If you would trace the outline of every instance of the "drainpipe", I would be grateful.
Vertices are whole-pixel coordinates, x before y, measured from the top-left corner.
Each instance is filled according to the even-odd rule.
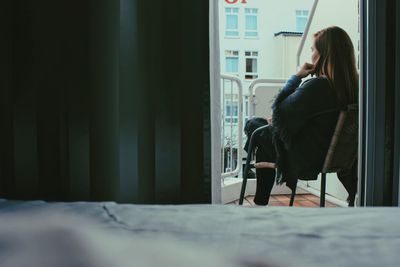
[[[300,57],[304,47],[305,41],[307,37],[309,32],[310,26],[312,22],[317,5],[319,0],[314,0],[314,1],[309,18],[307,22],[306,27],[303,34],[299,47],[297,53],[297,68],[301,67],[300,66]]]

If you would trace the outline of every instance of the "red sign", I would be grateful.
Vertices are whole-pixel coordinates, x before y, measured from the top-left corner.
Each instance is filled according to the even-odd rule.
[[[226,3],[231,4],[235,4],[240,0],[225,0]],[[247,4],[247,0],[241,0],[239,1],[243,4]]]

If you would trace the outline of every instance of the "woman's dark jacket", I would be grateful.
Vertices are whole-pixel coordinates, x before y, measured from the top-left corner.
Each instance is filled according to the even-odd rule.
[[[294,75],[288,81],[285,86],[277,96],[272,106],[273,114],[273,142],[275,146],[277,154],[277,182],[281,183],[285,182],[291,188],[295,187],[297,179],[308,180],[315,180],[322,168],[323,164],[336,124],[340,110],[336,94],[327,78],[321,77],[312,78],[301,84],[301,79]]]

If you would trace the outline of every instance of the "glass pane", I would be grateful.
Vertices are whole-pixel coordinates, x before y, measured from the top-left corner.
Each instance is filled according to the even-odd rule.
[[[238,116],[238,107],[237,103],[234,103],[233,107],[232,105],[232,116]]]
[[[226,31],[225,34],[227,36],[234,37],[239,36],[239,35],[238,31]]]
[[[226,116],[231,116],[231,107],[230,102],[227,102],[226,105]]]
[[[245,35],[247,37],[258,37],[258,33],[254,31],[252,32],[247,32],[246,30]]]
[[[257,67],[257,59],[252,59],[252,66],[253,72],[257,73],[258,72]]]
[[[245,52],[245,56],[250,56],[251,54],[251,52],[247,51]]]
[[[239,13],[239,8],[232,8],[234,14],[235,13]]]
[[[257,71],[257,59],[251,58],[247,58],[246,61],[246,72],[249,73],[256,73]]]
[[[238,56],[239,52],[237,51],[229,50],[225,50],[225,56],[230,56],[235,55],[233,56]]]
[[[300,32],[304,32],[307,22],[307,18],[303,17],[297,17],[296,20],[296,31]]]
[[[228,57],[226,59],[226,72],[231,73],[237,73],[238,71],[238,58]]]
[[[258,75],[256,74],[246,74],[245,77],[245,79],[257,79],[258,77]]]
[[[236,15],[227,15],[226,18],[226,29],[238,29],[238,16]]]
[[[251,12],[252,11],[248,8],[245,8],[245,14],[250,14]]]
[[[246,72],[253,72],[252,67],[252,60],[254,59],[246,59]]]
[[[257,30],[257,16],[251,15],[246,15],[246,30]]]
[[[226,106],[225,108],[226,112],[226,116],[234,116],[232,117],[236,116],[237,118],[238,114],[238,102],[234,101],[235,102],[227,101],[226,102]]]

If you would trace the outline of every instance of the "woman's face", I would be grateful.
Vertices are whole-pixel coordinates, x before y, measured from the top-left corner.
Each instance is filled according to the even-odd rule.
[[[313,43],[311,49],[312,53],[311,58],[313,66],[314,65],[315,65],[318,60],[320,55],[318,51],[315,46],[315,40],[314,38]]]

